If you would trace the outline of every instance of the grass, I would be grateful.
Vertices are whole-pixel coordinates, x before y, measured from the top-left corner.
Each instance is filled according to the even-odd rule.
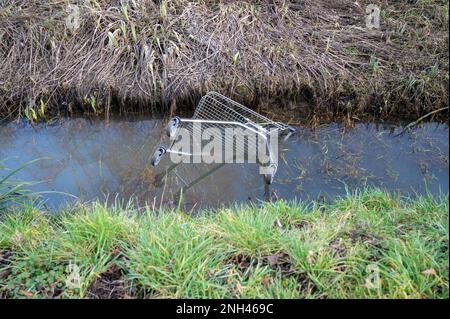
[[[449,298],[449,258],[449,218],[448,195],[435,198],[427,196],[409,199],[372,189],[354,193],[334,200],[332,204],[308,204],[279,201],[256,206],[246,206],[205,211],[195,218],[180,211],[154,211],[114,205],[108,207],[99,203],[77,205],[57,214],[49,214],[27,203],[0,216],[0,296],[14,298],[281,298]]]
[[[29,191],[28,187],[32,185],[32,183],[26,182],[21,181],[14,178],[14,177],[18,172],[39,159],[30,161],[20,166],[14,170],[9,170],[2,165],[2,161],[0,161],[0,172],[6,172],[0,176],[0,211],[7,209],[13,204],[20,204],[26,201],[30,201],[35,194],[35,193]]]
[[[219,91],[249,106],[275,114],[285,114],[293,107],[296,112],[285,117],[295,120],[313,116],[315,121],[327,121],[327,114],[348,118],[365,116],[386,119],[395,116],[415,118],[448,105],[448,0],[387,1],[383,0],[341,1],[312,0],[296,1],[247,1],[239,2],[202,0],[198,1],[176,0],[164,1],[142,0],[131,1],[107,0],[76,1],[6,0],[0,6],[0,117],[26,116],[30,121],[48,120],[54,116],[84,113],[108,117],[111,112],[138,112],[161,113],[176,105],[178,110],[192,108],[200,96],[211,90]],[[365,23],[367,4],[376,4],[381,8],[380,30],[369,30]],[[448,118],[448,112],[438,112],[437,117]]]

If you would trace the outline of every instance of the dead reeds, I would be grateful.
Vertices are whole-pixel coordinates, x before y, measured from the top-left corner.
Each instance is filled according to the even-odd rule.
[[[367,1],[356,2],[348,0],[251,1],[241,2],[205,0],[201,1],[99,0],[80,1],[0,0],[0,117],[24,115],[33,121],[53,115],[69,115],[73,113],[103,114],[107,116],[112,112],[164,112],[176,103],[177,107],[192,106],[200,95],[210,90],[217,90],[253,107],[261,107],[271,112],[307,101],[300,109],[311,115],[321,111],[357,116],[368,114],[380,117],[395,115],[419,116],[448,105],[448,1],[399,1],[392,5],[384,1],[373,1],[382,8],[381,29],[368,30],[365,23]]]

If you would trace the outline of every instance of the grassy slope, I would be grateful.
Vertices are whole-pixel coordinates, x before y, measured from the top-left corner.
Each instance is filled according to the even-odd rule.
[[[332,204],[322,206],[316,203],[308,206],[280,201],[267,204],[260,208],[250,207],[223,209],[211,214],[205,213],[198,217],[191,217],[179,212],[167,212],[162,214],[131,209],[107,208],[101,204],[81,205],[58,215],[45,214],[35,208],[25,206],[20,212],[4,214],[0,221],[0,297],[182,297],[203,298],[207,297],[294,298],[448,298],[449,256],[448,195],[438,199],[423,197],[414,200],[400,199],[377,190],[369,190],[335,200]],[[80,267],[81,289],[65,289],[66,268],[71,263]],[[379,268],[381,280],[380,288],[368,289],[365,284],[374,265]]]
[[[79,6],[80,23],[72,29],[67,28],[66,19],[75,11],[67,6],[81,1],[5,0],[0,6],[0,117],[22,114],[33,120],[47,118],[58,111],[64,114],[87,112],[108,115],[110,111],[163,111],[175,101],[180,109],[185,101],[190,105],[208,90],[217,90],[249,105],[267,107],[270,112],[274,105],[293,108],[297,102],[307,100],[313,108],[295,108],[310,115],[330,112],[336,115],[388,117],[401,114],[415,117],[448,105],[448,0],[416,0],[412,1],[362,0],[245,1],[239,3],[231,1],[144,0],[124,1],[89,0]],[[381,7],[381,30],[368,30],[365,26],[366,6],[371,2]]]

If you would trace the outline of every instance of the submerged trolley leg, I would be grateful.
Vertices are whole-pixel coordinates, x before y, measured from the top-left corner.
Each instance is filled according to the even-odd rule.
[[[182,163],[175,163],[168,167],[167,169],[156,175],[155,176],[153,185],[156,187],[160,187],[163,186],[163,182],[164,180],[170,173],[172,171],[179,165]]]
[[[272,184],[277,170],[277,164],[273,163],[270,163],[269,165],[264,168],[265,169],[264,178],[266,184]]]
[[[262,165],[262,169],[263,167],[265,171],[264,174],[264,179],[266,184],[272,184],[275,175],[278,167],[273,155],[270,143],[269,138],[266,138],[266,151],[268,152],[269,156],[269,162]]]
[[[271,151],[269,139],[267,139],[267,149],[269,153],[270,157],[270,159],[269,164],[265,167],[266,173],[264,174],[264,178],[265,182],[267,185],[272,184],[275,175],[277,170],[277,164],[274,160],[274,157]],[[282,136],[284,136],[284,142],[288,139],[296,132],[295,128],[289,126],[289,127],[282,131]]]

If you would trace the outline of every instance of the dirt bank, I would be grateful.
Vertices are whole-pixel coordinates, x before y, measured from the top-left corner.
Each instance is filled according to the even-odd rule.
[[[357,117],[366,115],[384,118],[395,116],[417,117],[448,105],[448,1],[426,0],[404,1],[359,1],[347,0],[249,1],[238,3],[230,1],[194,1],[106,0],[75,1],[1,0],[0,5],[0,117],[23,115],[33,119],[87,112],[107,115],[113,112],[164,112],[176,104],[179,110],[192,106],[202,94],[210,90],[220,91],[246,104],[275,112],[277,107],[293,111],[299,116],[329,113]],[[370,2],[380,6],[380,29],[369,30],[365,25],[366,7]],[[449,112],[439,112],[439,116],[447,117]]]

